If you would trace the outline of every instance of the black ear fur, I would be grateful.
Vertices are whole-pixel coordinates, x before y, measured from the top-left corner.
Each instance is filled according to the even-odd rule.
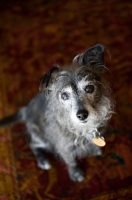
[[[45,89],[55,81],[57,75],[60,70],[61,69],[57,66],[54,66],[50,71],[40,78],[40,85],[39,90],[42,91]]]
[[[96,70],[101,72],[104,68],[104,46],[100,44],[97,44],[87,50],[83,53],[78,55],[74,58],[73,63],[74,65],[74,63],[80,66],[87,66],[92,68]]]
[[[95,65],[96,64],[104,64],[104,46],[99,44],[96,45],[87,50],[84,54],[82,61],[83,65],[84,65],[91,64],[89,65],[93,64]],[[102,71],[102,66],[101,69]]]

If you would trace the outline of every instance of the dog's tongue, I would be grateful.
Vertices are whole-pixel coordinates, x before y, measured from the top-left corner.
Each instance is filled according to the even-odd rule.
[[[102,147],[106,145],[106,143],[103,137],[101,136],[100,135],[100,134],[97,130],[97,129],[93,130],[92,133],[93,139],[92,140],[95,145]]]

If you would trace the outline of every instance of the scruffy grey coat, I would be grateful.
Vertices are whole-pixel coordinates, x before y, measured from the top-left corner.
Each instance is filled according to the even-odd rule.
[[[96,129],[101,131],[102,127],[105,127],[112,114],[113,104],[110,97],[110,90],[104,78],[103,72],[105,68],[103,56],[104,49],[103,45],[97,44],[89,49],[85,52],[76,56],[73,60],[72,64],[66,69],[62,69],[56,65],[46,74],[41,78],[40,93],[30,102],[28,106],[24,107],[17,113],[0,121],[0,126],[8,125],[10,123],[14,123],[20,121],[25,121],[30,138],[29,146],[38,160],[38,166],[43,169],[50,169],[50,164],[44,154],[43,150],[52,152],[60,156],[67,165],[70,178],[75,181],[81,181],[84,179],[84,175],[82,171],[78,166],[76,162],[76,157],[84,157],[88,155],[101,155],[101,149],[93,143],[92,138],[93,140],[92,132]]]

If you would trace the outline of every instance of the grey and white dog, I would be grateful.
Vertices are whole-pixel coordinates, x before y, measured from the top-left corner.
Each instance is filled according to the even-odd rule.
[[[106,68],[104,64],[104,46],[100,44],[97,44],[83,53],[78,55],[74,58],[72,63],[68,68],[62,69],[56,65],[46,74],[40,79],[40,88],[41,92],[25,107],[21,108],[17,113],[5,118],[0,121],[0,127],[11,124],[24,121],[26,125],[30,138],[29,146],[37,158],[39,168],[49,170],[51,166],[44,153],[44,151],[50,151],[60,156],[67,165],[70,178],[74,181],[83,181],[84,177],[84,174],[77,164],[76,159],[77,157],[81,158],[90,155],[101,155],[101,149],[92,142],[92,131],[96,129],[101,132],[102,128],[106,126],[113,113],[113,103],[110,97],[110,90],[104,77],[104,71]]]

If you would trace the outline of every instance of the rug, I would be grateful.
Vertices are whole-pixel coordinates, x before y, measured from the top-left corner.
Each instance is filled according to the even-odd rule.
[[[107,144],[103,149],[103,155],[101,158],[95,157],[90,157],[79,161],[85,172],[86,177],[84,181],[80,183],[74,183],[69,179],[66,166],[49,154],[49,158],[53,167],[48,171],[41,170],[37,167],[36,160],[27,144],[27,132],[24,124],[20,124],[0,130],[0,200],[69,200],[128,200],[132,199],[132,121],[132,69],[131,65],[132,61],[132,25],[131,21],[132,15],[132,4],[131,0],[109,0],[105,1],[99,0],[87,0],[79,1],[73,0],[69,1],[41,0],[27,0],[29,1],[11,0],[7,1],[1,0],[0,5],[0,116],[1,118],[17,111],[20,107],[25,106],[38,91],[39,85],[39,78],[50,69],[53,64],[57,63],[61,66],[69,64],[74,56],[84,51],[88,48],[98,43],[104,44],[108,52],[105,56],[105,62],[110,71],[109,73],[111,85],[113,90],[112,96],[116,103],[115,113],[110,123],[111,127],[111,131],[107,134],[106,139]]]

